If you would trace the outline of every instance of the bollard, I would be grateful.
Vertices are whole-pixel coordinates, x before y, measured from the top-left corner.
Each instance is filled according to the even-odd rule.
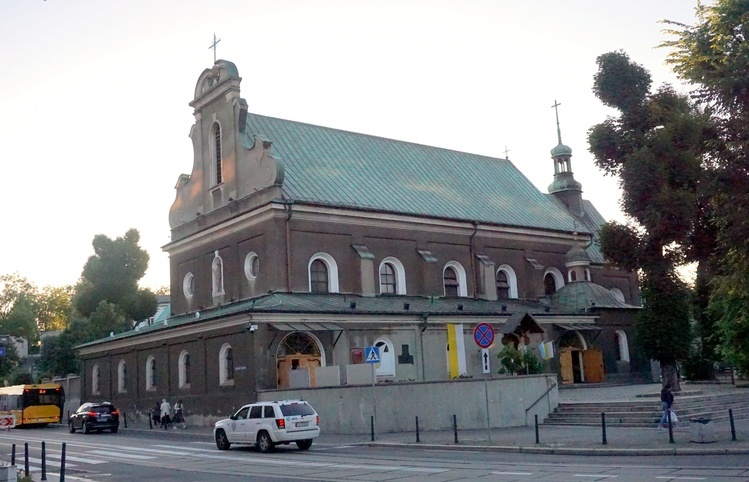
[[[27,478],[29,475],[29,456],[28,443],[24,443],[24,473]]]
[[[371,441],[373,442],[375,441],[375,437],[374,420],[374,416],[371,416]]]
[[[601,414],[602,434],[602,445],[607,445],[606,428],[605,418],[605,414],[603,411]]]
[[[453,416],[454,442],[456,444],[460,443],[459,442],[458,437],[457,422],[457,418],[455,414]]]
[[[415,417],[416,429],[416,442],[419,443],[420,441],[419,423],[418,416]]]
[[[66,447],[66,443],[63,442],[62,447],[61,455],[60,470],[60,477],[59,481],[64,482],[65,478],[65,469]]]
[[[151,413],[148,413],[148,415],[149,429],[153,429],[152,423],[152,419],[153,417]]]
[[[539,427],[538,418],[538,414],[534,415],[535,421],[535,443],[538,444],[540,443],[539,432]]]
[[[734,420],[733,413],[732,409],[729,409],[729,416],[731,431],[732,437],[732,441],[736,441],[736,433]]]
[[[44,441],[42,441],[41,444],[41,478],[42,482],[47,480],[46,475],[46,445]]]
[[[128,428],[126,413],[124,412],[123,411],[124,428]]]
[[[11,465],[15,465],[16,463],[16,444],[12,444],[11,461]]]
[[[675,441],[673,437],[673,426],[671,416],[671,411],[670,408],[667,412],[668,429],[669,435],[669,443],[675,443]]]

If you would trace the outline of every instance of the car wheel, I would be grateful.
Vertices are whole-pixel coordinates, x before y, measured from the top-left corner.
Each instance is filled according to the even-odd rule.
[[[268,433],[263,431],[258,434],[256,441],[257,450],[262,453],[266,453],[271,452],[274,448],[274,444]]]
[[[72,421],[69,421],[68,426],[69,424],[69,433],[71,433],[71,434],[76,432],[76,430]]]
[[[297,445],[300,450],[307,450],[311,447],[313,440],[311,439],[306,439],[304,440],[300,440],[296,442]]]
[[[117,433],[118,431],[118,427],[112,427],[111,432],[113,433]]]
[[[84,423],[82,426],[82,430],[84,434],[88,434],[90,433],[90,429],[88,425]]]
[[[218,450],[227,450],[230,448],[231,444],[228,439],[223,429],[220,429],[216,431],[215,439]]]

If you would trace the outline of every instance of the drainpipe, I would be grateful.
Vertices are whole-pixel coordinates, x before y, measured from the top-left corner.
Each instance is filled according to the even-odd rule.
[[[425,370],[425,358],[424,351],[423,334],[427,327],[427,322],[428,314],[425,313],[420,316],[423,322],[423,328],[419,327],[420,356],[422,381],[426,381]]]
[[[290,241],[290,220],[292,216],[292,207],[293,201],[287,199],[285,202],[284,208],[286,212],[285,226],[285,230],[286,270],[285,277],[286,275],[286,292],[291,293],[290,284],[291,272]]]
[[[477,289],[478,285],[477,280],[477,274],[475,270],[475,260],[474,249],[473,244],[474,238],[478,230],[478,222],[473,221],[474,231],[470,236],[469,241],[470,263],[471,270],[473,278],[474,284],[473,296],[474,300],[477,299]]]

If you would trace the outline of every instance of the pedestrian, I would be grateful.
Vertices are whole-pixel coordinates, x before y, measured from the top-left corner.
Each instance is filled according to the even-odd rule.
[[[160,410],[160,406],[158,401],[156,401],[154,407],[152,407],[151,412],[151,416],[153,424],[153,428],[154,428],[158,427],[161,423]]]
[[[178,423],[181,423],[183,429],[186,429],[186,425],[184,416],[183,403],[180,398],[174,405],[174,418],[173,422],[174,424],[173,428],[176,429]]]
[[[667,428],[669,411],[670,411],[673,404],[674,398],[671,388],[670,384],[666,384],[661,391],[661,408],[663,413],[658,426],[658,430],[663,430]]]
[[[166,399],[163,399],[160,408],[161,426],[165,431],[171,422],[170,414],[171,412],[171,406]]]

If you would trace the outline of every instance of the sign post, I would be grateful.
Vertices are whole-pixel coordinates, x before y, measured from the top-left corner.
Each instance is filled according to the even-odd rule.
[[[495,337],[494,331],[490,324],[486,323],[479,323],[474,330],[474,340],[481,349],[482,371],[484,375],[486,416],[487,429],[489,442],[492,443],[489,406],[488,385],[488,379],[490,372],[490,361],[489,348],[493,345]]]
[[[365,348],[365,362],[371,365],[372,385],[373,407],[373,441],[376,430],[376,424],[377,420],[376,415],[376,393],[375,389],[376,379],[375,364],[380,363],[380,359],[379,348],[376,346],[370,346]]]

